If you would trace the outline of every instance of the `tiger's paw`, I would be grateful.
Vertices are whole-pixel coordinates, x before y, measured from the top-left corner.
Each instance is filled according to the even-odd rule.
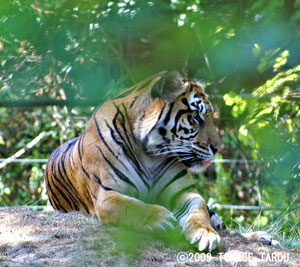
[[[194,226],[190,225],[185,232],[185,235],[187,239],[191,244],[196,245],[199,251],[204,251],[211,252],[216,250],[219,248],[221,240],[220,237],[216,231],[211,227],[204,227]]]
[[[177,227],[178,223],[176,219],[171,212],[167,209],[161,206],[157,205],[151,205],[151,210],[148,214],[147,218],[146,219],[145,229],[146,231],[155,232],[161,232],[168,233],[168,231],[172,231],[173,230]]]
[[[255,231],[257,232],[242,233],[241,235],[247,238],[247,239],[259,241],[267,245],[268,245],[279,247],[283,247],[282,246],[279,241],[273,239],[273,238],[271,234],[265,231]]]

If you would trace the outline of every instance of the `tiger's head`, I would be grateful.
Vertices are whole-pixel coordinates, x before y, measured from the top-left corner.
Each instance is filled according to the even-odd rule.
[[[222,148],[222,144],[213,121],[213,108],[205,93],[201,82],[188,80],[180,76],[179,72],[168,72],[151,88],[151,100],[148,107],[135,123],[134,131],[141,141],[147,154],[154,156],[168,156],[176,158],[192,171],[198,171],[209,165],[210,162]]]

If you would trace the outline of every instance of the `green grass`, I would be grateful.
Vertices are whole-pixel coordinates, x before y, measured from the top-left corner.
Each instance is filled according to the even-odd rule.
[[[264,226],[260,223],[264,220],[260,219],[267,216],[266,215],[262,215],[262,211],[255,217],[250,216],[253,220],[252,224],[243,223],[235,219],[231,218],[229,225],[229,228],[235,230],[240,233],[250,232],[257,231],[265,231],[271,234],[274,240],[279,241],[282,246],[286,248],[295,249],[300,249],[300,227],[299,214],[299,210],[296,209],[292,210],[289,207],[280,215],[272,221],[268,221]]]

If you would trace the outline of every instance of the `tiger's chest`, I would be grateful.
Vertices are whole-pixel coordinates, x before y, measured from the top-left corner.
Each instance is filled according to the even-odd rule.
[[[123,154],[123,166],[118,164],[120,169],[129,180],[120,190],[124,193],[148,203],[157,203],[167,205],[171,202],[172,197],[178,192],[188,185],[189,187],[192,183],[187,177],[187,172],[185,168],[174,159],[170,158],[164,158],[166,159],[151,157],[147,156],[143,151],[138,152],[134,158],[125,156]]]

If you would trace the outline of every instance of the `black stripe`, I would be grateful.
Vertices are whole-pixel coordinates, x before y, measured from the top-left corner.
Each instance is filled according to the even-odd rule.
[[[117,168],[104,156],[104,154],[99,146],[96,146],[103,158],[115,173],[121,180],[129,184],[135,188],[138,193],[138,189],[134,183],[130,181],[130,179]]]
[[[51,179],[52,183],[52,184],[59,193],[63,199],[67,202],[68,206],[73,210],[74,209],[71,202],[70,201],[64,193],[60,189],[55,183],[55,181],[59,184],[61,184],[61,182],[57,177],[55,174],[56,173],[55,170],[56,162],[58,159],[59,154],[60,156],[60,151],[62,147],[61,146],[55,150],[51,156],[50,160],[47,165],[47,170],[50,169],[50,176],[54,178]],[[57,199],[57,207],[62,207],[62,206],[58,204],[60,202],[58,198],[56,197],[55,192],[51,187],[50,184],[50,182],[48,182],[53,197]],[[65,186],[63,185],[61,186],[67,191]],[[67,212],[65,209],[64,210]]]
[[[126,144],[127,142],[130,146],[131,148],[132,146],[131,141],[127,133],[127,130],[125,124],[125,119],[124,115],[121,111],[118,106],[114,104],[115,108],[116,108],[117,112],[114,118],[115,122],[116,120],[116,119],[120,113],[121,118],[120,123],[121,127],[122,125],[123,132],[125,135],[127,140]]]
[[[74,195],[78,200],[78,201],[83,203],[80,198],[80,196],[77,190],[73,185],[70,180],[67,174],[65,162],[65,160],[67,152],[68,152],[71,153],[73,152],[74,145],[73,143],[69,145],[68,146],[62,154],[60,160],[57,165],[58,165],[58,169],[61,176],[63,178],[65,177],[68,185],[72,190],[75,195]],[[64,175],[62,175],[60,168],[61,165]],[[73,150],[70,152],[69,151],[71,149]]]
[[[81,166],[81,168],[82,170],[89,180],[91,179],[89,175],[86,170],[85,170],[83,166]]]
[[[193,190],[191,189],[195,189],[195,185],[193,184],[191,185],[190,185],[184,188],[178,192],[171,198],[170,205],[170,209],[173,210],[175,208],[176,204],[177,201],[180,196],[184,193]]]
[[[57,176],[53,174],[52,177],[55,179],[52,179],[53,181],[53,187],[58,191],[60,195],[65,201],[72,211],[73,210],[77,209],[71,204],[74,204],[73,200],[72,203],[69,198],[67,196],[60,188],[60,186],[66,190],[64,191],[67,191],[66,187],[62,184],[61,183]],[[52,191],[52,195],[55,195],[53,188]],[[57,182],[57,186],[54,182],[55,181]],[[58,198],[58,202],[60,202],[59,200]],[[70,196],[70,195],[71,194],[67,195]]]
[[[67,192],[69,192],[68,191],[65,185],[61,183],[63,182],[65,183],[64,179],[58,179],[58,178],[55,173],[57,172],[55,170],[56,162],[58,159],[59,153],[61,149],[61,147],[58,148],[60,149],[55,150],[55,154],[53,156],[52,162],[50,163],[51,165],[51,177],[55,178],[50,180],[52,180],[52,183],[55,188],[60,194],[67,203],[70,208],[70,209],[74,210],[74,207],[73,207],[71,202],[67,196],[58,186],[59,185],[61,185],[63,189]],[[55,195],[53,190],[51,190],[53,195]],[[58,185],[55,184],[55,180],[56,182]],[[59,171],[59,167],[58,165],[58,169]],[[48,164],[49,166],[49,163]],[[58,201],[59,203],[59,200]]]
[[[189,113],[189,110],[187,109],[185,110],[180,110],[176,113],[175,120],[175,124],[177,124],[182,115],[187,114],[185,113]]]
[[[168,186],[169,186],[177,180],[186,175],[187,174],[187,170],[183,170],[180,172],[171,179],[162,189],[159,194],[160,195],[165,191]]]
[[[59,155],[60,149],[61,151],[62,146],[59,146],[57,149],[56,148],[52,154],[51,153],[50,160],[53,158],[55,158]]]
[[[104,186],[101,181],[101,179],[94,174],[93,173],[96,182],[105,190],[108,191],[114,190],[112,188]]]
[[[165,109],[166,105],[164,102],[164,105],[160,113],[158,118],[157,123],[159,122]]]
[[[66,171],[64,165],[65,164],[63,156],[65,154],[63,154],[60,161],[57,164],[59,174],[61,179],[59,180],[57,178],[55,174],[54,176],[58,182],[62,179],[66,185],[68,187],[66,187],[61,183],[60,183],[66,191],[71,200],[75,210],[79,210],[79,208],[77,204],[77,202],[81,202],[86,210],[88,210],[85,206],[80,199],[80,197],[77,191],[72,184],[69,179],[66,173]],[[63,170],[64,174],[64,176],[62,172]],[[61,170],[62,169],[62,171]]]
[[[115,134],[114,130],[110,126],[106,120],[105,121],[106,125],[109,129],[110,130],[110,134],[112,138],[118,145],[123,146],[124,143],[119,141],[116,137]]]
[[[88,208],[82,200],[77,190],[70,181],[67,174],[65,167],[65,159],[67,152],[72,153],[73,151],[74,146],[74,142],[69,142],[67,143],[68,147],[62,152],[60,159],[57,163],[58,171],[60,176],[68,188],[64,187],[67,193],[68,192],[70,196],[70,197],[72,200],[76,210],[79,210],[78,206],[76,204],[78,201],[82,206],[88,213]],[[72,149],[73,150],[69,152],[70,149]],[[58,180],[56,176],[57,182]],[[55,173],[54,171],[53,174]]]
[[[93,194],[91,190],[89,188],[89,191],[92,196],[94,200],[97,200],[97,197]]]
[[[60,203],[54,193],[53,192],[50,196],[49,194],[49,199],[52,206],[55,210],[59,210],[64,212],[67,213],[68,211],[61,205],[60,204]],[[50,190],[52,190],[51,188]]]
[[[185,209],[183,211],[181,208],[181,213],[177,214],[177,217],[175,216],[178,220],[179,219],[183,217],[190,212],[191,206],[190,206],[192,202],[194,199],[191,199],[187,202],[189,202]]]
[[[189,140],[195,138],[197,136],[198,132],[196,131],[194,135],[189,135],[188,137],[180,136],[180,140]]]
[[[189,104],[187,99],[185,98],[184,98],[181,100],[183,104],[189,108]]]
[[[180,110],[176,113],[174,127],[170,130],[177,138],[178,136],[177,131],[176,131],[177,129],[176,128],[179,120],[182,115],[187,113],[190,111],[188,110]]]
[[[110,147],[106,142],[104,138],[101,133],[98,123],[96,119],[95,114],[93,116],[94,122],[96,126],[97,132],[101,140],[111,154],[116,158],[117,158],[113,151],[112,151]]]
[[[114,157],[115,158],[120,162],[123,167],[127,170],[127,168],[124,164],[117,156],[112,150],[105,140],[101,132],[97,121],[95,117],[95,115],[92,117],[94,118],[94,122],[96,126],[97,132],[101,140],[107,149]],[[115,137],[113,136],[112,136],[115,141],[120,145],[121,145],[121,143],[117,141]],[[112,132],[112,129],[109,127],[107,121],[106,124],[109,128]]]
[[[122,139],[123,143],[122,143],[123,145],[127,144],[127,143],[123,136],[118,128],[117,123],[117,119],[118,113],[116,114],[115,115],[112,121],[114,128],[118,134],[121,139]],[[125,130],[126,132],[126,129]]]
[[[131,123],[128,123],[129,125],[131,135],[135,143],[137,143],[135,137],[135,135],[134,135]],[[127,120],[129,122],[127,110],[124,104],[122,104],[123,108],[124,109]]]
[[[53,190],[48,178],[48,171],[46,168],[46,176],[47,188],[49,192],[49,194],[48,192],[50,202],[54,209],[59,210],[63,210],[61,211],[67,212],[67,210],[63,207],[60,205],[59,206],[59,201],[54,191],[55,190]]]
[[[81,163],[82,161],[81,153],[80,149],[82,141],[82,136],[79,137],[79,142],[77,146],[78,148],[78,152]]]
[[[170,119],[171,114],[173,107],[175,103],[176,102],[172,102],[170,105],[169,109],[166,116],[164,120],[164,125],[167,125]]]
[[[196,108],[198,111],[199,107],[195,102],[192,102],[191,105],[192,106]]]
[[[178,210],[174,213],[173,213],[177,220],[179,217],[183,217],[181,216],[183,212],[187,210],[188,206],[189,206],[193,199],[188,199],[181,208],[181,209]]]
[[[153,130],[157,125],[160,120],[162,115],[165,108],[165,103],[164,106],[161,111],[157,120],[155,124],[148,133],[145,138],[145,142],[147,142],[149,136]]]
[[[174,158],[170,157],[167,158],[167,159],[163,161],[156,167],[155,172],[151,175],[156,179],[153,181],[153,185],[159,181],[160,179],[165,173],[168,170],[172,167],[172,165],[177,163]]]
[[[138,98],[140,96],[135,96],[133,100],[130,105],[130,107],[131,109]]]
[[[113,119],[113,124],[114,128],[124,143],[123,147],[122,145],[123,151],[128,159],[131,161],[132,161],[132,165],[135,170],[139,175],[141,179],[149,190],[150,188],[149,184],[147,182],[144,178],[145,172],[147,172],[147,170],[141,161],[136,157],[136,153],[132,150],[132,147],[130,143],[126,142],[125,138],[123,136],[118,128],[117,123],[117,118],[118,112]],[[120,122],[123,132],[125,132],[127,138],[128,140],[127,130],[122,122]],[[146,173],[147,178],[149,175],[151,175]],[[142,167],[144,170],[144,171],[140,168]]]

